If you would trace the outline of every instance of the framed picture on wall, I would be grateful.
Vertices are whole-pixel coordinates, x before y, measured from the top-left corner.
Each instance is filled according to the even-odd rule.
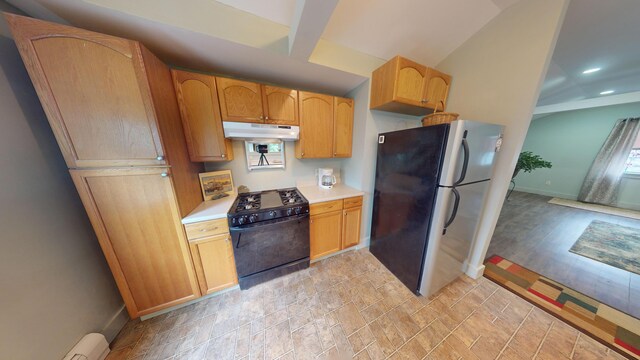
[[[230,170],[223,170],[221,171],[210,172],[204,173],[200,173],[199,176],[203,196],[205,200],[211,200],[234,194],[234,189],[232,177]]]

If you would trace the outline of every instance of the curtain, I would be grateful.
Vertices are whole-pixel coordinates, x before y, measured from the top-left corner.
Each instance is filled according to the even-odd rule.
[[[640,118],[629,118],[620,120],[615,124],[613,128],[596,157],[591,167],[586,176],[578,196],[578,201],[608,205],[616,205],[618,193],[622,176],[625,170],[626,162],[640,131]]]

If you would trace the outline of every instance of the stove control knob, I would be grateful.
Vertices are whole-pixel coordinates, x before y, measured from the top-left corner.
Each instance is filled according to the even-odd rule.
[[[302,210],[302,208],[300,207],[296,207],[295,209],[295,213],[298,214],[300,214]]]
[[[293,214],[294,210],[293,208],[289,208],[288,210],[287,208],[287,216],[291,216]]]
[[[277,212],[272,210],[272,211],[269,212],[269,216],[271,217],[275,217],[277,214]]]
[[[252,223],[258,220],[258,215],[256,214],[251,214],[249,218],[249,222]]]
[[[238,218],[238,223],[241,225],[245,224],[246,220],[247,222],[247,217],[245,216],[243,216]]]

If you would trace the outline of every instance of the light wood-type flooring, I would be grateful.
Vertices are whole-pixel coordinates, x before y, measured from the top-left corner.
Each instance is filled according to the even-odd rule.
[[[550,197],[514,191],[503,207],[487,256],[498,255],[536,272],[635,317],[640,319],[640,275],[624,270],[569,252],[574,243],[593,220],[600,220],[625,226],[640,228],[640,220],[633,219],[556,205],[548,203]]]
[[[405,287],[365,249],[345,253],[313,264],[311,268],[269,282],[245,291],[235,290],[142,322],[131,320],[112,344],[113,351],[107,359],[284,359],[498,359],[623,359],[618,354],[504,289],[483,278],[476,281],[466,277],[461,278],[444,289],[431,299],[416,296]]]

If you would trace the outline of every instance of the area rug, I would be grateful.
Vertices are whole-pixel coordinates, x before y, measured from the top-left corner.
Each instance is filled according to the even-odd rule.
[[[570,200],[559,198],[553,198],[547,202],[553,204],[585,210],[603,213],[618,216],[626,217],[640,220],[640,211],[631,210],[595,204],[584,203],[578,201]]]
[[[636,228],[628,227],[597,220],[593,220],[574,244],[569,251],[621,269],[640,274],[640,229]]]
[[[565,286],[498,256],[491,256],[485,264],[484,276],[559,318],[585,332],[609,347],[630,358],[640,359],[640,320],[610,307]]]

